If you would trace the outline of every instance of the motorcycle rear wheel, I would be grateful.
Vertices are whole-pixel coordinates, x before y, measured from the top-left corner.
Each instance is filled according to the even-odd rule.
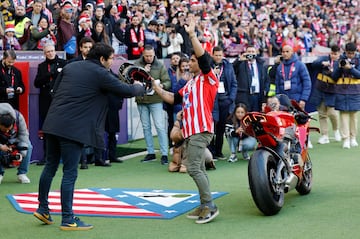
[[[309,154],[307,154],[307,160],[304,164],[304,170],[302,179],[296,187],[296,191],[301,195],[306,195],[310,193],[312,186],[312,181],[313,177],[312,170],[312,165]]]
[[[278,163],[276,158],[269,152],[265,150],[256,150],[249,162],[248,169],[248,174],[249,184],[252,196],[255,203],[258,208],[264,215],[269,216],[277,214],[283,206],[284,202],[284,185],[280,186],[280,187],[274,183],[277,166]]]

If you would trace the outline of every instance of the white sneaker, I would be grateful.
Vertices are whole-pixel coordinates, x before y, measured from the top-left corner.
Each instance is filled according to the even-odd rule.
[[[337,131],[334,131],[334,135],[335,141],[340,142],[341,140],[341,136],[339,130],[335,130]]]
[[[330,143],[329,138],[327,135],[323,135],[319,138],[318,143],[319,144],[326,144]]]
[[[169,154],[172,155],[173,155],[173,148],[172,146],[169,150]]]
[[[19,174],[18,177],[18,181],[23,184],[29,184],[30,183],[30,179],[25,175],[27,174]]]
[[[350,149],[350,140],[349,139],[345,139],[343,143],[343,148],[346,149]]]
[[[0,185],[3,179],[3,175],[0,175]]]
[[[353,147],[358,147],[358,144],[355,138],[354,138],[350,140],[350,146]]]
[[[310,140],[308,142],[308,148],[311,149],[313,148],[313,146]]]
[[[238,161],[237,156],[234,154],[233,154],[229,157],[228,162],[229,162],[233,163],[237,161]]]

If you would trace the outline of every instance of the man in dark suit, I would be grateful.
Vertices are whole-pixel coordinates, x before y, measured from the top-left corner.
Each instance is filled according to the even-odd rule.
[[[224,135],[225,131],[225,126],[227,119],[233,112],[235,108],[235,100],[237,92],[237,83],[236,78],[234,72],[233,65],[229,61],[224,58],[224,52],[222,48],[218,46],[213,48],[212,61],[212,67],[219,80],[219,85],[217,94],[215,102],[215,106],[213,111],[213,115],[215,123],[215,136],[210,145],[210,150],[215,158],[220,159],[225,159],[225,157],[222,153]]]
[[[109,161],[110,162],[122,163],[123,161],[117,158],[116,155],[116,151],[117,139],[116,135],[120,130],[120,124],[119,111],[122,107],[123,101],[123,99],[110,94],[108,98],[109,98],[109,111],[107,115],[105,126],[105,130],[107,134],[107,142],[106,157],[105,162]]]
[[[43,126],[43,131],[46,136],[47,152],[47,156],[46,163],[40,178],[39,185],[39,207],[33,215],[46,224],[54,224],[49,212],[49,207],[48,196],[53,178],[55,175],[61,160],[63,165],[63,174],[60,193],[61,197],[62,219],[60,230],[88,230],[94,227],[82,221],[77,217],[74,217],[73,208],[73,201],[74,187],[78,172],[77,169],[84,145],[88,145],[96,148],[104,148],[104,142],[103,138],[104,132],[105,120],[108,109],[108,92],[120,97],[130,97],[143,95],[145,90],[143,85],[136,81],[133,85],[124,84],[120,81],[108,70],[112,64],[114,56],[112,47],[102,43],[98,43],[90,50],[87,60],[72,63],[65,66],[56,80],[53,90],[53,99]]]
[[[235,102],[236,104],[243,103],[247,106],[249,111],[261,111],[262,107],[262,103],[266,103],[266,97],[269,87],[269,80],[264,63],[261,59],[257,57],[257,49],[253,46],[249,45],[244,53],[233,64],[236,77],[237,81],[237,94]]]
[[[56,79],[58,75],[66,64],[66,60],[60,58],[56,55],[55,46],[52,44],[46,44],[43,49],[45,57],[45,61],[39,64],[37,71],[37,74],[34,81],[34,86],[40,89],[39,96],[39,103],[38,101],[39,109],[39,137],[43,138],[43,135],[41,129],[50,105],[52,99],[51,94],[51,86],[52,81]],[[43,145],[44,151],[44,158],[37,163],[37,165],[45,165],[45,159],[46,145],[44,141]]]
[[[14,109],[19,110],[19,96],[25,92],[25,88],[20,70],[13,66],[16,60],[16,55],[15,51],[11,49],[12,50],[4,50],[2,60],[0,66],[0,103],[9,103]]]

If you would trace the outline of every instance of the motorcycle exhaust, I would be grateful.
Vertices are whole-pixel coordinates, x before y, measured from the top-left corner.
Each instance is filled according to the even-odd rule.
[[[284,189],[285,193],[286,193],[291,190],[295,188],[298,183],[299,179],[298,178],[295,174],[291,173],[290,173],[288,178],[287,179],[285,183],[285,187]]]

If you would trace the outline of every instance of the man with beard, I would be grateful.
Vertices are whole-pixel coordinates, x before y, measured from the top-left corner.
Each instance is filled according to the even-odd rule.
[[[127,47],[128,60],[132,60],[140,58],[144,49],[145,38],[145,34],[140,24],[140,20],[138,16],[134,15],[131,20],[131,25],[126,30],[125,36],[126,36],[125,40],[125,44],[126,44],[128,48]]]
[[[26,44],[29,39],[30,35],[30,31],[29,27],[31,24],[31,19],[30,19],[25,15],[26,11],[24,6],[20,5],[17,5],[15,9],[15,35],[19,42],[23,50],[27,50],[27,44]]]
[[[21,71],[14,66],[16,59],[16,55],[15,51],[11,49],[12,50],[4,50],[3,55],[2,61],[0,65],[0,103],[9,103],[14,109],[19,110],[19,96],[24,93],[25,89],[24,83],[23,83]]]
[[[60,17],[58,21],[57,44],[57,50],[64,51],[66,52],[66,59],[71,59],[75,57],[77,48],[76,43],[76,32],[74,26],[71,19],[74,12],[73,6],[71,2],[67,1],[65,1],[62,6]]]

